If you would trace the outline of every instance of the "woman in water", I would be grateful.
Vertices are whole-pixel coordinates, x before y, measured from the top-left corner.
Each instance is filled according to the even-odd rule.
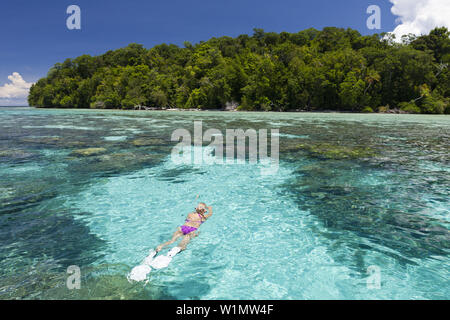
[[[187,245],[190,241],[190,240],[199,235],[198,229],[202,223],[206,221],[212,214],[212,206],[207,206],[202,201],[197,207],[194,212],[189,213],[185,222],[182,226],[178,227],[174,234],[173,233],[172,239],[160,245],[156,248],[156,252],[161,251],[164,247],[173,243],[179,238],[183,236],[183,238],[180,242],[178,246],[181,250],[185,250]]]

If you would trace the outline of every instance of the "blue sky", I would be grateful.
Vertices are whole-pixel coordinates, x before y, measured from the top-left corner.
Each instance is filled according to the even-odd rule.
[[[266,31],[286,32],[295,32],[312,27],[320,29],[326,26],[349,27],[356,29],[363,34],[367,34],[392,31],[396,27],[395,17],[391,12],[392,3],[387,0],[260,0],[132,0],[127,1],[119,0],[52,0],[27,1],[21,0],[7,1],[2,2],[0,13],[0,87],[9,82],[8,77],[15,72],[19,73],[26,82],[34,82],[45,75],[53,64],[84,54],[99,55],[109,50],[125,46],[133,42],[141,43],[148,48],[161,43],[172,43],[180,45],[186,40],[194,43],[215,36],[236,36],[243,33],[252,34],[253,27],[262,28]],[[68,30],[66,26],[67,6],[75,4],[81,8],[82,30]],[[381,7],[381,30],[370,30],[366,27],[367,7],[374,4]]]

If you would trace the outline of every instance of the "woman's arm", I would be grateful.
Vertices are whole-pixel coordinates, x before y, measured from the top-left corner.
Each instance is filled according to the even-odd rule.
[[[213,213],[212,206],[207,206],[208,212],[209,213],[205,215],[206,220],[207,219],[212,216]]]

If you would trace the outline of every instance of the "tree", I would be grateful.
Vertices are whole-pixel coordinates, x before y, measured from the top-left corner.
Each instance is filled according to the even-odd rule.
[[[94,57],[85,55],[56,64],[50,68],[46,76],[32,85],[28,98],[30,105],[39,107],[96,108],[134,108],[137,104],[155,107],[200,108],[223,108],[228,102],[238,103],[240,109],[282,111],[296,109],[362,111],[376,110],[380,105],[388,105],[412,112],[435,113],[450,112],[450,46],[449,31],[445,28],[436,28],[427,35],[405,37],[403,44],[396,43],[384,35],[361,36],[357,30],[328,27],[320,31],[312,28],[295,33],[283,32],[279,34],[255,28],[252,35],[214,38],[195,44],[185,42],[183,47],[171,44],[161,44],[149,49],[134,43],[122,48]]]

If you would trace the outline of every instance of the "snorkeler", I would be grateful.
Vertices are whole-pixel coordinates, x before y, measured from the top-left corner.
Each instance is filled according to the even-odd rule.
[[[194,212],[189,213],[185,222],[182,226],[178,227],[170,240],[158,246],[155,251],[158,252],[162,250],[162,248],[175,242],[179,238],[183,236],[183,238],[178,245],[181,251],[185,250],[190,240],[199,235],[199,231],[197,231],[200,226],[203,223],[210,217],[213,215],[212,206],[207,206],[204,202],[200,202]]]
[[[127,276],[129,281],[143,281],[147,280],[147,276],[152,269],[159,269],[167,267],[170,263],[175,255],[181,251],[185,250],[187,245],[190,241],[190,240],[199,235],[199,231],[197,231],[201,224],[205,222],[212,214],[212,208],[201,201],[195,209],[195,212],[189,213],[185,222],[182,226],[178,227],[176,232],[175,232],[170,240],[160,245],[154,250],[150,250],[149,255],[145,258],[141,264],[133,268]],[[171,249],[167,255],[161,255],[154,258],[158,252],[162,251],[162,248],[173,243],[182,236],[184,237],[177,246]]]

